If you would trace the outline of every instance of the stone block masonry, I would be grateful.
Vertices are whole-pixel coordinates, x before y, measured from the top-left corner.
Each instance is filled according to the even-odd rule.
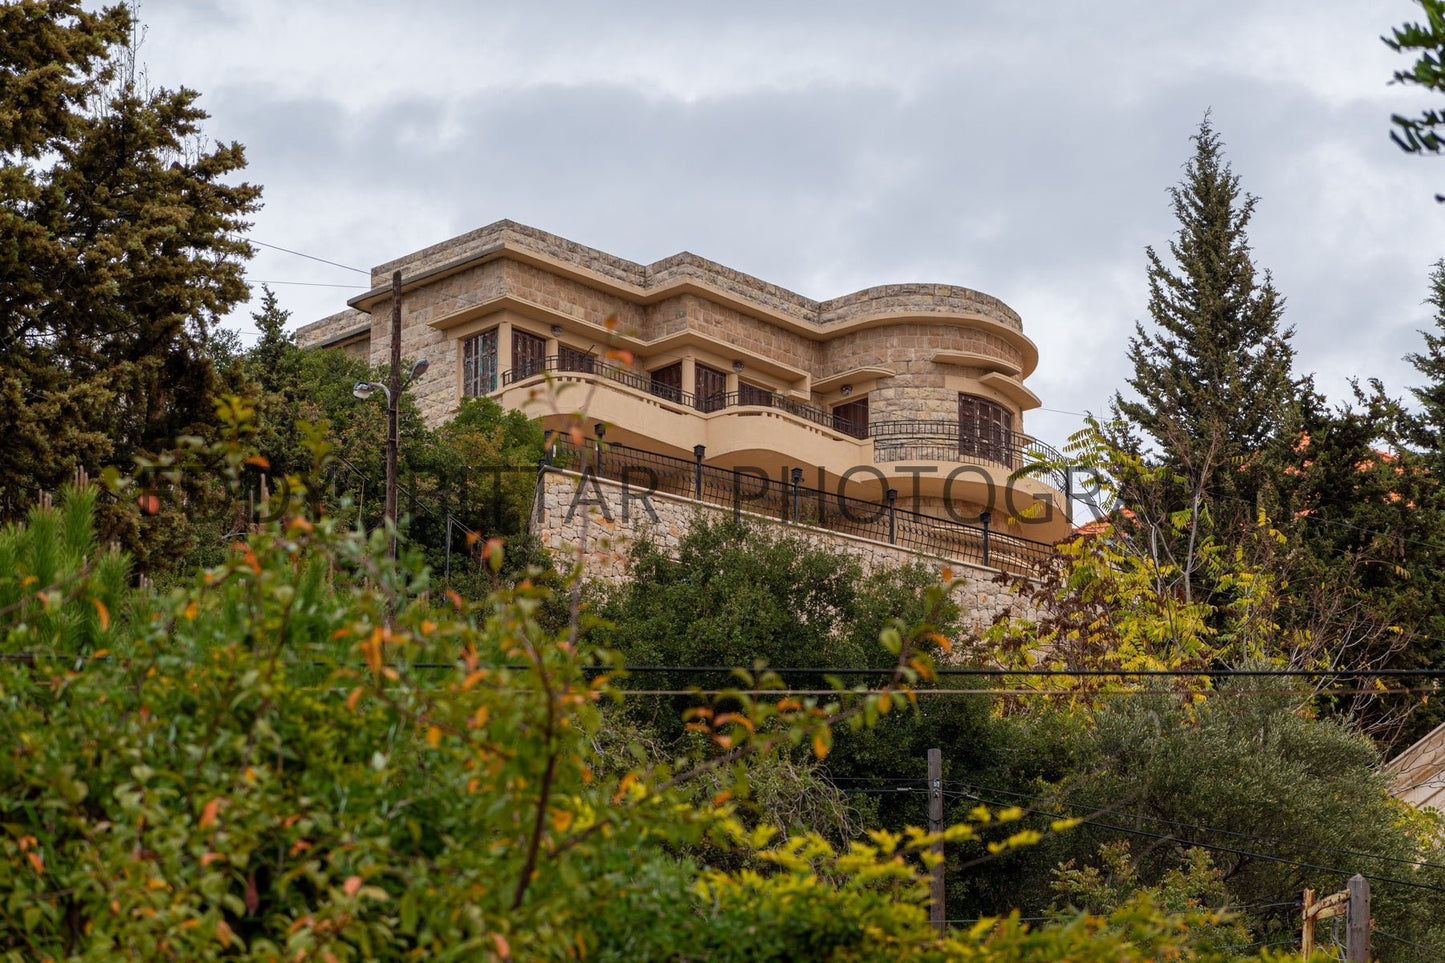
[[[721,520],[733,515],[733,510],[679,496],[625,487],[619,482],[552,468],[539,477],[532,510],[531,531],[562,565],[576,558],[580,547],[585,576],[614,585],[628,580],[633,542],[649,537],[664,553],[675,555],[683,537],[697,518]],[[980,631],[1004,614],[1031,619],[1037,614],[1015,591],[1013,582],[1000,582],[999,571],[963,561],[941,559],[882,542],[803,526],[743,511],[743,517],[766,524],[821,549],[855,558],[865,573],[917,563],[936,572],[950,567],[956,581],[954,596],[969,626]]]

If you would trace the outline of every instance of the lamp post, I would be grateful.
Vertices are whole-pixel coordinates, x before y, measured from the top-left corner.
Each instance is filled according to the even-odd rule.
[[[377,382],[359,382],[353,388],[353,395],[360,400],[367,400],[377,389],[383,392],[387,402],[387,419],[385,497],[384,520],[390,530],[388,557],[393,560],[396,556],[397,492],[397,471],[399,440],[399,404],[401,396],[409,385],[428,369],[428,360],[422,359],[415,364],[410,374],[403,382],[400,377],[399,364],[392,367],[391,386]]]

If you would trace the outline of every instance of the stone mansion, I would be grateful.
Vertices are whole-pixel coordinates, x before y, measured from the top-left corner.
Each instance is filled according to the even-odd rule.
[[[982,524],[993,536],[1049,545],[1070,532],[1066,473],[1016,477],[1016,470],[1052,452],[1024,433],[1024,414],[1040,402],[1025,384],[1039,357],[1017,314],[998,299],[968,288],[944,284],[893,284],[818,302],[687,252],[643,265],[505,219],[373,268],[370,290],[350,300],[348,309],[299,329],[302,346],[340,348],[379,365],[390,359],[391,274],[402,272],[402,354],[411,362],[426,359],[428,368],[409,389],[429,424],[443,423],[466,396],[485,396],[543,419],[548,428],[576,424],[573,408],[584,407],[589,444],[595,423],[611,448],[648,454],[657,464],[696,465],[699,497],[705,470],[771,478],[785,494],[791,477],[794,522],[800,484],[903,512],[916,523]]]

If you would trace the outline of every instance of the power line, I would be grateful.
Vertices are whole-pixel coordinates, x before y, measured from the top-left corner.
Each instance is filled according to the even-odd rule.
[[[246,278],[247,283],[254,285],[280,285],[356,289],[366,290],[367,286],[363,285],[341,284],[279,280],[269,280]]]
[[[302,252],[272,244],[241,235],[233,235],[248,243],[333,266],[365,275],[370,278],[371,271],[365,270]]]

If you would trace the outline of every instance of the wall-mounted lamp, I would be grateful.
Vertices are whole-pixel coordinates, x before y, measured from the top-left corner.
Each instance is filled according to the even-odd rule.
[[[550,329],[551,335],[554,337],[559,337],[563,332],[562,326],[558,324],[553,324]]]
[[[852,385],[843,385],[840,390],[840,392],[843,397],[847,397],[851,395],[853,391]]]
[[[742,361],[734,361],[732,365],[732,370],[736,373],[740,373],[744,370],[745,366]]]
[[[594,425],[594,432],[599,440],[605,436],[606,427],[603,422],[599,422]]]

